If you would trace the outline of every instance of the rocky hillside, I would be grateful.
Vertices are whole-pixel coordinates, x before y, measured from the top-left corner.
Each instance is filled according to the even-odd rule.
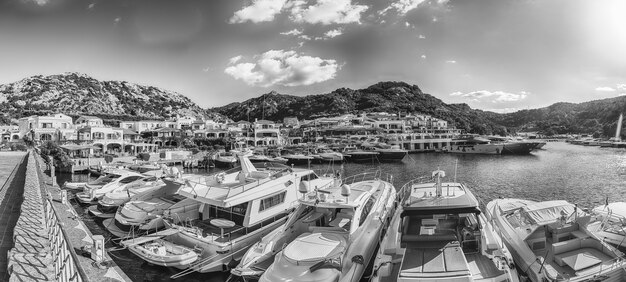
[[[456,127],[467,131],[485,134],[498,133],[504,133],[506,128],[498,123],[500,114],[471,109],[467,104],[447,104],[429,94],[424,94],[417,85],[412,85],[402,82],[381,82],[364,89],[355,90],[346,88],[338,89],[328,94],[310,95],[302,97],[280,94],[273,92],[239,103],[234,103],[221,107],[210,109],[234,120],[247,120],[249,115],[251,120],[264,118],[281,122],[284,117],[297,117],[301,119],[308,119],[323,116],[334,116],[349,113],[357,114],[365,112],[380,111],[394,113],[402,112],[407,113],[424,113],[453,122]]]
[[[210,114],[183,95],[151,86],[144,86],[123,81],[100,81],[86,75],[77,73],[66,73],[61,75],[39,76],[29,77],[13,83],[0,85],[0,112],[5,113],[5,118],[10,117],[14,119],[34,114],[44,114],[58,112],[64,113],[74,117],[86,114],[99,116],[105,119],[116,120],[139,119],[161,119],[177,115],[205,116]]]

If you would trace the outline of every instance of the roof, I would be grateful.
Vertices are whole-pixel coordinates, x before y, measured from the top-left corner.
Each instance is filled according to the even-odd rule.
[[[478,209],[478,201],[470,191],[465,188],[461,183],[447,182],[445,183],[441,183],[441,196],[436,196],[437,192],[436,183],[430,183],[414,184],[411,188],[411,194],[408,201],[405,205],[404,210],[436,210],[459,209]]]
[[[101,119],[101,118],[95,116],[91,116],[85,115],[87,116],[81,116],[77,119],[81,119],[81,118],[86,120]]]
[[[65,144],[67,145],[61,145],[60,147],[67,150],[72,151],[86,150],[90,149],[94,149],[101,150],[101,148],[93,146],[87,145]]]
[[[557,221],[564,215],[568,216],[568,217],[574,213],[575,206],[563,200],[555,200],[553,201],[547,201],[530,204],[524,207],[523,210],[529,220],[535,224],[540,225],[544,225],[552,223]]]
[[[259,120],[254,123],[261,124],[274,124],[275,122],[267,120]]]

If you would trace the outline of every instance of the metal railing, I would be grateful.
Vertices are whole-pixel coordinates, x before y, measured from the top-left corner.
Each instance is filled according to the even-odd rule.
[[[45,197],[43,206],[45,219],[45,223],[48,239],[51,245],[50,248],[54,266],[56,280],[59,281],[79,282],[86,281],[86,275],[79,266],[77,257],[75,252],[67,240],[67,235],[63,229],[58,215],[54,209],[51,201],[49,197]],[[37,164],[37,172],[39,172],[39,165]],[[54,169],[53,165],[50,169]]]
[[[390,183],[393,183],[393,175],[392,175],[388,173],[384,173],[379,170],[375,170],[377,171],[371,171],[358,174],[349,176],[342,179],[342,184],[347,184],[349,185],[358,182],[366,181],[371,180],[381,180],[386,181]]]
[[[426,176],[422,176],[424,177],[419,177],[412,180],[403,185],[398,191],[397,194],[397,202],[401,203],[405,203],[411,193],[411,189],[415,184],[419,184],[433,182],[433,178]]]

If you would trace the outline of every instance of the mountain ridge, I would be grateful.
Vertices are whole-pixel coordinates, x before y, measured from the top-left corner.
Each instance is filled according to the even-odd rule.
[[[146,86],[124,81],[101,81],[81,73],[64,73],[56,75],[40,75],[28,77],[15,82],[0,85],[0,124],[7,124],[18,118],[35,114],[39,115],[60,112],[76,117],[80,115],[97,115],[112,124],[120,120],[161,119],[181,115],[209,118],[217,121],[267,119],[281,122],[284,117],[296,117],[306,119],[350,113],[357,114],[368,112],[421,113],[446,120],[452,125],[469,133],[488,134],[506,134],[521,131],[535,131],[546,134],[585,133],[597,135],[612,136],[615,131],[618,116],[626,109],[626,96],[595,100],[581,103],[559,102],[546,107],[502,114],[472,108],[465,103],[447,104],[440,99],[424,92],[416,85],[394,81],[379,82],[362,89],[339,88],[328,93],[299,96],[284,94],[272,91],[241,102],[235,102],[219,107],[204,109],[182,94],[151,86]]]

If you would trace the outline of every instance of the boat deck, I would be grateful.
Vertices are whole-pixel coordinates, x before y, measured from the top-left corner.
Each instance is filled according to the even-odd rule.
[[[479,281],[484,279],[488,279],[500,276],[506,272],[498,269],[492,260],[485,256],[480,254],[470,254],[465,256],[468,262],[471,274],[474,281]]]
[[[287,215],[283,213],[283,215],[268,219],[262,222],[249,227],[245,227],[241,225],[236,225],[230,228],[224,228],[223,231],[224,236],[220,237],[222,231],[219,227],[215,226],[210,223],[211,220],[217,218],[212,218],[201,220],[195,220],[191,222],[192,227],[193,226],[199,227],[202,231],[203,236],[212,235],[214,236],[216,242],[225,243],[236,239],[244,236],[248,234],[264,227],[277,221]]]
[[[588,273],[600,271],[602,269],[609,269],[613,262],[611,257],[599,250],[591,247],[584,247],[575,249],[564,253],[560,253],[555,256],[552,245],[554,240],[550,237],[545,237],[545,248],[535,249],[532,252],[538,257],[544,257],[545,263],[551,267],[545,267],[547,271],[553,273],[554,276],[558,275],[567,278],[571,278]],[[575,256],[578,255],[592,256],[601,261],[601,263],[588,267],[576,270],[566,264],[560,265],[557,261],[569,256]],[[560,241],[562,244],[564,241]]]

